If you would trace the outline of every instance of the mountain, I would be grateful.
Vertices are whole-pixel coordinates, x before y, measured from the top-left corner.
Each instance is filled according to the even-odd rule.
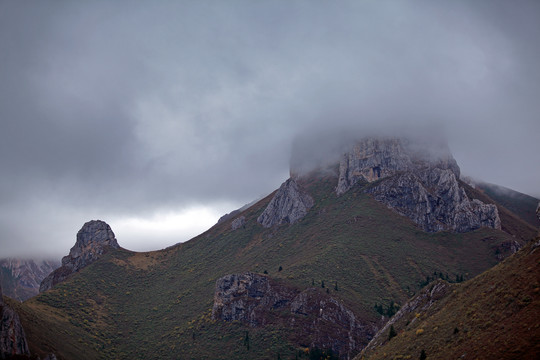
[[[394,359],[419,358],[423,352],[425,358],[450,359],[476,359],[480,358],[501,359],[540,359],[540,326],[538,320],[540,309],[540,236],[513,256],[471,280],[461,284],[450,284],[444,281],[432,283],[404,305],[400,311],[386,324],[357,359]]]
[[[0,279],[5,295],[17,300],[23,301],[32,297],[38,294],[40,285],[43,279],[53,271],[60,266],[60,262],[53,260],[40,260],[24,259],[8,258],[0,260]]]
[[[452,282],[470,279],[490,268],[525,244],[524,239],[537,230],[482,192],[459,180],[459,168],[445,147],[438,147],[396,138],[369,139],[359,140],[340,157],[315,169],[291,168],[291,176],[279,189],[252,205],[228,216],[207,231],[191,240],[160,251],[140,253],[105,244],[100,254],[34,298],[12,305],[20,315],[33,354],[53,353],[64,359],[78,359],[82,353],[88,359],[110,358],[129,359],[169,358],[284,359],[320,354],[349,359],[361,351],[399,307],[436,277]],[[69,267],[86,252],[76,251],[64,265]]]

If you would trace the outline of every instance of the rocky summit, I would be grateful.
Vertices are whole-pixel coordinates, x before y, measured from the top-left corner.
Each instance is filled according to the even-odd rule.
[[[114,234],[109,225],[103,221],[99,220],[93,220],[84,224],[82,228],[78,231],[76,243],[71,249],[69,254],[62,258],[62,266],[53,272],[43,280],[40,286],[40,292],[46,291],[72,274],[76,272],[100,258],[109,247],[117,249],[119,246]]]
[[[356,143],[351,150],[343,155],[339,167],[339,176],[336,191],[337,195],[342,195],[358,183],[375,183],[365,190],[376,199],[402,215],[407,216],[427,232],[447,231],[466,232],[483,227],[501,229],[501,223],[496,205],[484,204],[480,200],[468,198],[463,187],[459,182],[460,170],[446,146],[412,142],[406,139],[394,138],[367,138]]]

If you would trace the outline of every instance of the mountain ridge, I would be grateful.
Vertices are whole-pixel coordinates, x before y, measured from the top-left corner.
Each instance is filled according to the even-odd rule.
[[[84,353],[89,359],[108,358],[162,358],[179,356],[197,358],[228,358],[232,359],[292,357],[316,344],[300,340],[311,335],[307,332],[292,333],[280,320],[262,327],[212,317],[217,281],[231,274],[253,273],[268,278],[300,293],[315,288],[325,296],[333,298],[353,313],[355,319],[370,327],[380,328],[387,319],[387,314],[423,288],[425,282],[436,276],[448,279],[468,279],[497,264],[500,258],[511,255],[515,249],[502,247],[504,243],[515,241],[523,243],[519,238],[498,229],[480,228],[464,233],[445,231],[430,233],[369,195],[367,189],[386,180],[381,178],[372,183],[360,181],[340,196],[336,194],[338,175],[323,169],[293,179],[314,201],[303,217],[293,222],[278,222],[266,228],[257,221],[277,194],[277,190],[240,213],[233,214],[191,240],[160,251],[137,253],[120,248],[112,248],[97,259],[48,290],[22,304],[14,304],[28,333],[32,353],[52,352],[65,359],[77,358],[77,354]],[[517,216],[500,219],[503,224],[518,221]],[[472,200],[478,192],[473,189],[465,189]],[[353,357],[353,352],[339,354],[344,358]],[[512,231],[519,233],[523,227],[511,226]],[[367,343],[374,332],[361,339]],[[287,314],[286,323],[297,315]]]

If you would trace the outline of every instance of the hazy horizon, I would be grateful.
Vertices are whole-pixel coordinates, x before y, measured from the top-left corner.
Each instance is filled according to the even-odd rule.
[[[130,1],[100,2],[2,1],[0,5],[0,164],[3,170],[0,185],[1,258],[28,254],[59,257],[67,254],[74,243],[77,232],[87,220],[102,219],[112,227],[121,246],[131,250],[156,250],[187,240],[209,228],[222,215],[273,191],[287,178],[294,139],[313,130],[331,133],[352,129],[346,135],[354,137],[376,130],[415,129],[427,137],[442,133],[463,174],[540,198],[540,169],[537,165],[540,134],[540,87],[539,2],[524,0],[510,3],[502,0],[437,2],[420,0],[414,1],[272,2],[235,1],[161,2]]]

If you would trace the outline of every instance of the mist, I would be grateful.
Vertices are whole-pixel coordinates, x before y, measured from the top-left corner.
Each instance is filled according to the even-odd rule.
[[[126,1],[104,2],[4,1],[0,4],[0,155],[0,228],[0,257],[25,255],[29,252],[56,255],[66,254],[73,244],[77,230],[88,220],[99,219],[109,222],[121,246],[139,248],[144,239],[131,242],[129,231],[116,231],[114,224],[126,224],[133,219],[161,226],[160,214],[184,214],[201,207],[214,210],[198,231],[213,225],[219,216],[273,191],[289,176],[289,165],[308,154],[326,161],[327,155],[342,152],[345,143],[374,132],[421,134],[422,138],[444,137],[463,174],[540,197],[537,146],[540,133],[540,69],[539,22],[540,4],[536,1],[489,1],[376,1],[310,2],[236,1],[160,2]],[[145,249],[159,248],[190,239],[180,225],[157,242],[149,235]],[[298,139],[308,138],[317,133],[312,145],[298,145]],[[192,220],[171,216],[179,222]]]

